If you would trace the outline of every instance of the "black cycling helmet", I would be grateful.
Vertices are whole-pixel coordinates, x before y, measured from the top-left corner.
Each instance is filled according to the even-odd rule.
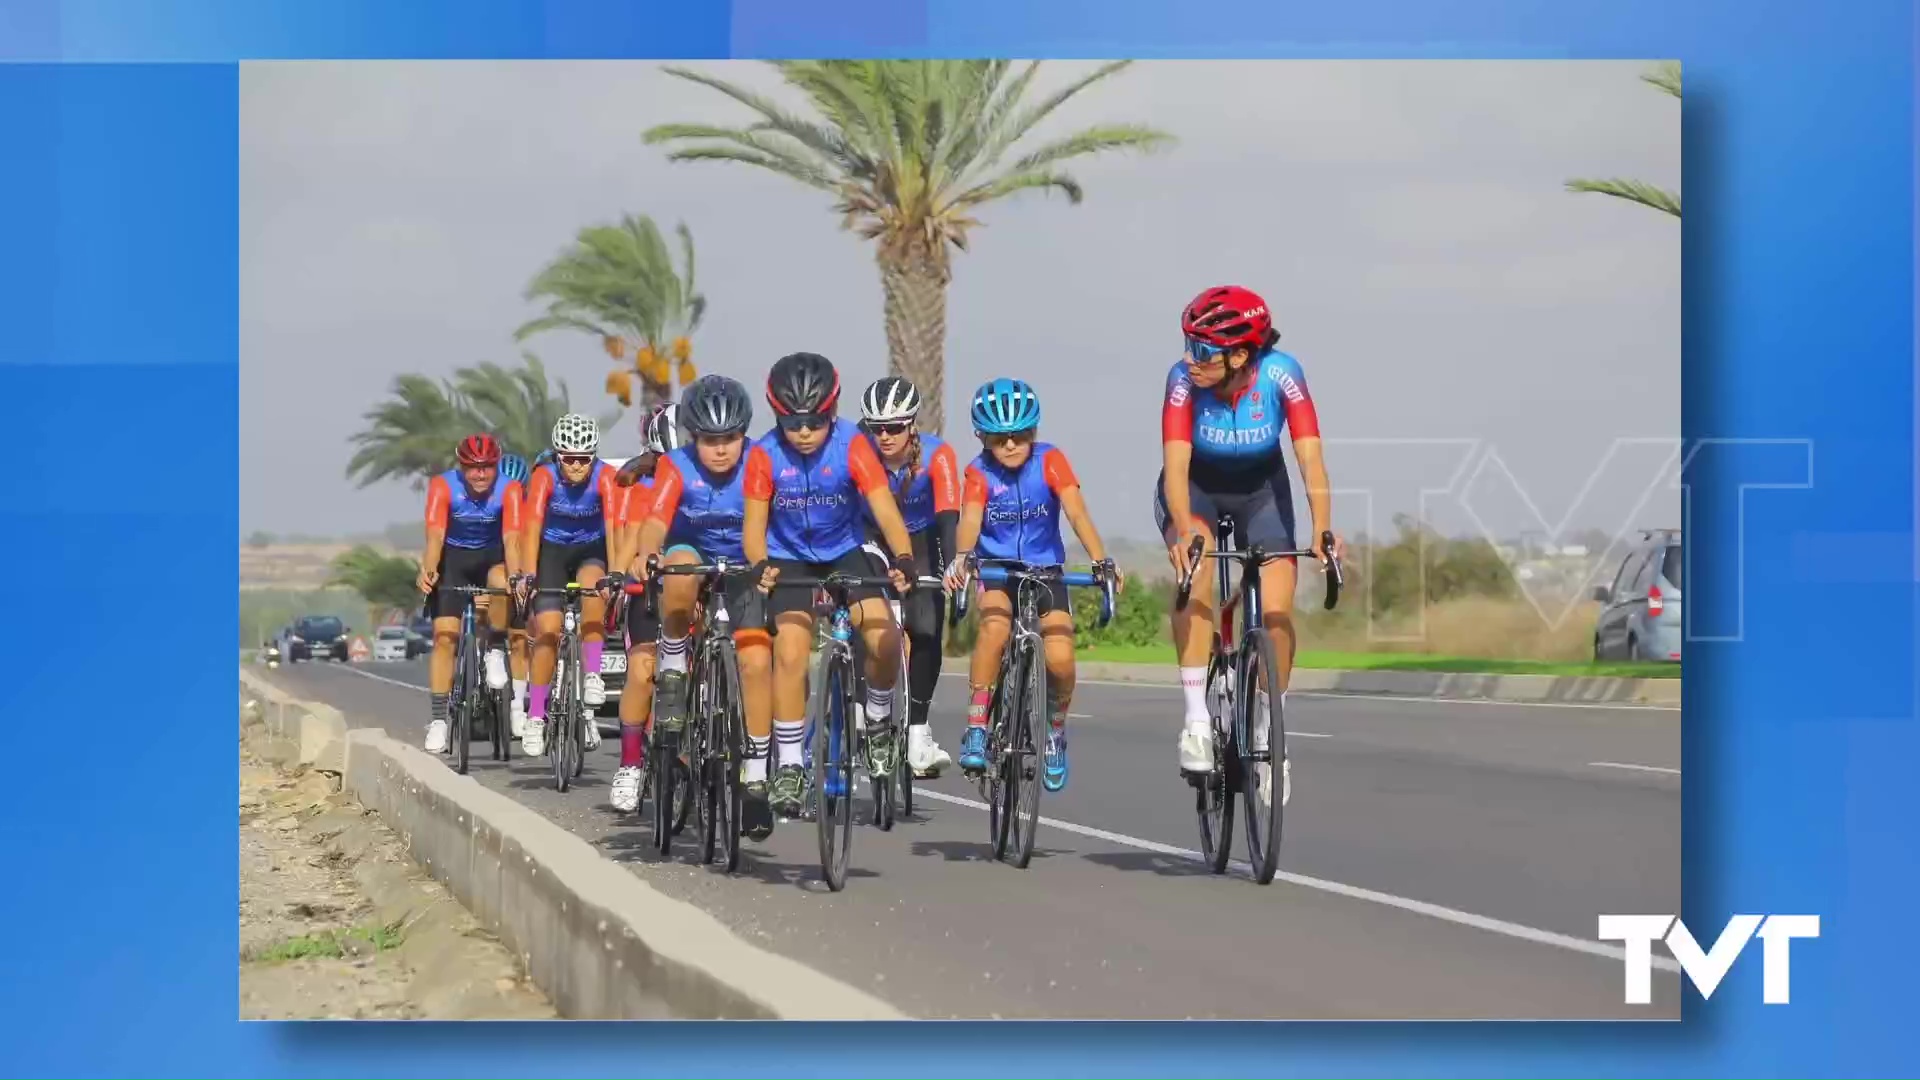
[[[680,419],[692,436],[718,436],[744,434],[751,423],[753,411],[750,396],[743,385],[735,380],[718,374],[702,376],[683,391],[679,409]]]
[[[827,358],[814,353],[800,352],[787,355],[776,362],[770,372],[767,384],[767,399],[778,416],[832,414],[837,405],[840,389],[838,374],[833,365]]]

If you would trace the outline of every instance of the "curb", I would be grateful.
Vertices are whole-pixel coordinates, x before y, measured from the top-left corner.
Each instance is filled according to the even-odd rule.
[[[478,920],[519,954],[530,976],[566,1018],[581,1019],[684,1018],[715,1019],[907,1019],[889,1003],[799,963],[747,943],[706,912],[660,893],[641,878],[608,860],[585,841],[520,804],[454,772],[433,756],[372,729],[348,729],[336,709],[296,700],[252,672],[241,670],[242,699],[255,698],[271,732],[299,745],[303,762],[332,771],[317,755],[337,753],[344,786],[402,837],[414,859],[445,885]]]
[[[1562,703],[1639,705],[1678,709],[1682,701],[1682,679],[1638,679],[1590,676],[1557,676],[1387,670],[1295,668],[1289,689],[1296,692],[1551,704]],[[1082,662],[1077,665],[1079,678],[1153,686],[1178,686],[1178,668],[1171,664]],[[942,672],[965,674],[968,664],[967,658],[945,657]]]

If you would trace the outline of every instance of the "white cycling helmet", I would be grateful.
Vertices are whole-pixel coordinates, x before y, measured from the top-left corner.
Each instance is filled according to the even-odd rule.
[[[677,404],[669,402],[655,407],[644,427],[645,448],[655,454],[666,454],[678,449],[687,442],[681,423],[680,410]]]
[[[561,417],[554,426],[551,439],[553,449],[560,454],[591,454],[597,451],[599,444],[599,433],[597,423],[593,418],[579,414],[569,413]]]
[[[921,405],[920,394],[912,382],[901,376],[886,376],[872,383],[863,393],[861,405],[863,421],[885,423],[912,420],[917,414]]]

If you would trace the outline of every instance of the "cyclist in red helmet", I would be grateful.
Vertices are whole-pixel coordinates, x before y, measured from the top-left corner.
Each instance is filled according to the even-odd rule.
[[[1282,550],[1295,548],[1294,507],[1281,439],[1289,434],[1307,489],[1314,550],[1323,562],[1332,554],[1321,549],[1320,534],[1331,529],[1331,499],[1316,412],[1299,361],[1276,348],[1279,337],[1265,299],[1240,286],[1219,286],[1203,291],[1182,310],[1185,355],[1173,365],[1166,379],[1162,410],[1163,467],[1155,502],[1156,517],[1177,575],[1188,572],[1187,552],[1197,537],[1210,552],[1219,515],[1232,514],[1239,544]],[[1204,687],[1214,628],[1213,560],[1203,557],[1193,569],[1190,600],[1171,620],[1186,708],[1179,745],[1182,770],[1201,773],[1211,769],[1213,744]],[[1262,567],[1263,622],[1275,642],[1283,693],[1296,645],[1291,613],[1297,572],[1293,560],[1273,560]],[[1290,790],[1290,763],[1283,765],[1283,801]]]
[[[502,482],[498,475],[502,453],[498,442],[489,434],[475,434],[462,441],[456,449],[457,466],[431,478],[428,484],[425,514],[426,538],[417,584],[421,593],[429,596],[433,625],[433,646],[429,668],[431,716],[424,747],[431,753],[447,748],[448,710],[465,597],[448,589],[463,585],[506,588],[510,573],[518,571],[523,489],[517,481]],[[495,691],[507,687],[509,676],[505,646],[509,628],[509,607],[505,596],[486,597],[488,647],[485,652],[485,678]]]

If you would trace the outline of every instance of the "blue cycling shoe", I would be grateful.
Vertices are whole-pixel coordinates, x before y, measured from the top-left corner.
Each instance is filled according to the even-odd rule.
[[[962,741],[959,762],[962,769],[979,771],[986,769],[987,728],[980,726],[969,726]]]
[[[1068,766],[1065,725],[1050,726],[1044,756],[1043,786],[1047,791],[1058,792],[1066,787],[1068,776]]]

